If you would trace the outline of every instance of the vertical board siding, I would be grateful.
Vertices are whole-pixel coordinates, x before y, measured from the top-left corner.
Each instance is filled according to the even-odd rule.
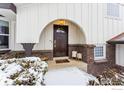
[[[50,20],[58,18],[57,17],[57,5],[55,4],[49,4],[48,8],[49,8],[48,12],[49,10],[48,14],[49,12],[49,18],[48,19]]]
[[[62,3],[64,4],[60,4],[59,2],[57,9],[58,7],[58,17],[61,19],[66,19],[66,4]]]
[[[74,19],[74,10],[73,12],[74,8],[74,5],[72,4],[65,4],[67,5],[66,9],[67,7],[66,11],[67,9],[67,19],[71,19],[70,20]]]
[[[98,10],[97,5],[98,4],[91,4],[90,10],[92,10],[90,12],[92,13],[89,15],[90,19],[91,20],[89,20],[91,24],[89,25],[91,26],[90,28],[91,32],[90,30],[91,33],[91,37],[92,39],[91,43],[96,43],[99,42],[100,39],[98,37],[98,32],[99,34],[98,27],[98,13],[97,8]],[[94,38],[94,39],[93,40],[93,38]],[[98,42],[96,42],[96,41],[97,41]]]
[[[86,40],[88,43],[89,41],[90,40],[88,31],[89,31],[88,25],[89,23],[89,16],[88,18],[89,12],[88,11],[89,7],[87,3],[85,4],[81,4],[81,9],[82,7],[81,11],[82,10],[81,14],[82,13],[81,19],[82,17],[82,25],[81,23],[82,27],[82,28],[85,33],[85,37],[87,37]]]
[[[97,43],[105,42],[104,41],[104,18],[103,20],[104,16],[103,9],[103,4],[97,4],[97,25],[98,23],[97,27],[97,31],[98,35],[97,33],[98,37],[98,42]],[[102,35],[99,35],[100,34]],[[96,37],[97,37],[97,36],[96,35]]]
[[[75,10],[74,19],[75,19],[77,24],[81,24],[82,22],[81,23],[82,19],[82,15],[81,4],[74,4],[74,12]]]
[[[19,43],[39,43],[41,39],[40,39],[43,29],[51,22],[57,19],[66,19],[70,20],[75,23],[78,24],[81,29],[83,29],[83,33],[85,34],[86,39],[86,43],[90,44],[103,43],[107,43],[105,42],[115,36],[124,31],[124,6],[121,6],[120,4],[120,18],[117,19],[110,17],[107,16],[107,5],[105,4],[98,4],[84,3],[80,4],[76,3],[75,4],[69,3],[67,4],[33,4],[23,7],[19,7],[17,10],[17,31],[16,35],[17,37],[16,42]],[[46,47],[44,46],[46,45],[47,47],[47,44],[46,44],[42,46]],[[46,35],[45,35],[44,38],[48,36]]]
[[[92,39],[92,33],[94,33],[90,30],[92,30],[92,4],[88,4],[88,16],[87,14],[88,18],[88,27],[89,31],[88,29],[88,35],[89,39],[88,43],[91,44],[93,40]]]

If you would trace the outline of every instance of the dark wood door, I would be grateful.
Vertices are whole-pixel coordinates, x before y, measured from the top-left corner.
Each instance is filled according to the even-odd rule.
[[[53,48],[54,46],[53,51],[53,56],[56,57],[61,57],[68,56],[68,26],[58,25],[54,25],[53,29],[54,27],[54,37]]]

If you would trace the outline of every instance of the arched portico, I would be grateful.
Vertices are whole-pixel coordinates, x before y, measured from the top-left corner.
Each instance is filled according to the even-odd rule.
[[[78,46],[82,44],[86,44],[86,38],[83,30],[80,26],[73,22],[69,20],[65,19],[58,19],[53,21],[49,23],[48,23],[41,33],[39,40],[39,43],[35,45],[34,50],[37,46],[40,50],[49,50],[53,51],[53,57],[69,56],[70,52],[69,51],[71,47],[72,49],[72,45],[77,46]],[[61,33],[63,32],[65,31],[65,33]],[[64,53],[65,52],[67,53]]]
[[[50,59],[54,58],[55,57],[67,57],[71,58],[72,52],[73,51],[77,51],[78,53],[82,53],[82,57],[83,61],[87,62],[91,62],[92,60],[92,63],[94,59],[93,56],[94,58],[93,50],[94,46],[90,45],[87,45],[86,42],[86,37],[84,32],[80,25],[79,25],[72,21],[67,19],[57,19],[53,21],[48,23],[41,32],[39,39],[39,43],[36,43],[34,46],[33,50],[39,50],[41,51],[43,55],[50,57]],[[32,44],[34,44],[33,42]]]
[[[93,51],[93,47],[90,46],[93,46],[91,45],[88,46],[86,43],[86,38],[85,34],[83,30],[79,25],[72,21],[67,19],[57,19],[47,24],[41,32],[39,40],[39,43],[37,44],[35,44],[34,49],[39,48],[37,49],[45,51],[44,53],[48,53],[49,56],[53,58],[54,57],[63,57],[68,56],[66,57],[71,57],[72,51],[74,51],[74,50],[78,52],[83,54],[83,59],[86,63],[87,59],[86,60],[87,56],[86,54],[88,54],[87,51],[88,53],[87,49],[91,49],[92,48],[92,52]],[[60,35],[63,34],[63,30],[67,30],[66,36]],[[61,34],[56,34],[58,33],[61,32],[59,33]],[[58,30],[59,30],[61,31],[56,31]],[[54,32],[58,32],[56,33]],[[48,54],[44,54],[46,55]],[[92,56],[93,58],[93,55]],[[91,59],[90,60],[91,62]]]
[[[81,25],[82,24],[79,24],[73,20],[71,19],[67,19],[63,18],[65,19],[55,19],[51,20],[46,23],[45,22],[43,27],[41,27],[39,37],[38,35],[39,39],[39,43],[40,41],[40,39],[43,32],[44,34],[44,30],[50,25],[53,24],[62,25],[69,25],[70,24],[74,26],[72,27],[77,27],[79,31],[83,36],[83,38],[84,42],[82,43],[86,43],[87,41],[86,34]],[[63,23],[59,23],[61,22],[64,21],[64,24]]]

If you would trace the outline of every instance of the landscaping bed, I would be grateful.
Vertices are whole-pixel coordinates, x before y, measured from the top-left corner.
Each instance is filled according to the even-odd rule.
[[[48,65],[45,61],[40,61],[42,60],[38,57],[27,57],[25,58],[15,58],[3,60],[0,60],[0,84],[1,86],[5,85],[3,86],[14,85],[44,85],[44,76],[47,71]]]
[[[118,69],[113,68],[109,69],[111,68],[104,70],[100,76],[99,74],[95,80],[89,80],[89,85],[93,85],[94,86],[99,85],[97,86],[101,85],[106,86],[106,85],[110,86],[115,85],[124,85],[124,72],[118,70]]]

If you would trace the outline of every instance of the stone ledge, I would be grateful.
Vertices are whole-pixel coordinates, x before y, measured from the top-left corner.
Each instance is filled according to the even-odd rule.
[[[95,60],[94,63],[97,64],[107,63],[109,61],[106,59],[101,59],[99,60]]]
[[[85,47],[90,48],[91,46],[91,48],[96,46],[93,44],[69,44],[69,47]]]

